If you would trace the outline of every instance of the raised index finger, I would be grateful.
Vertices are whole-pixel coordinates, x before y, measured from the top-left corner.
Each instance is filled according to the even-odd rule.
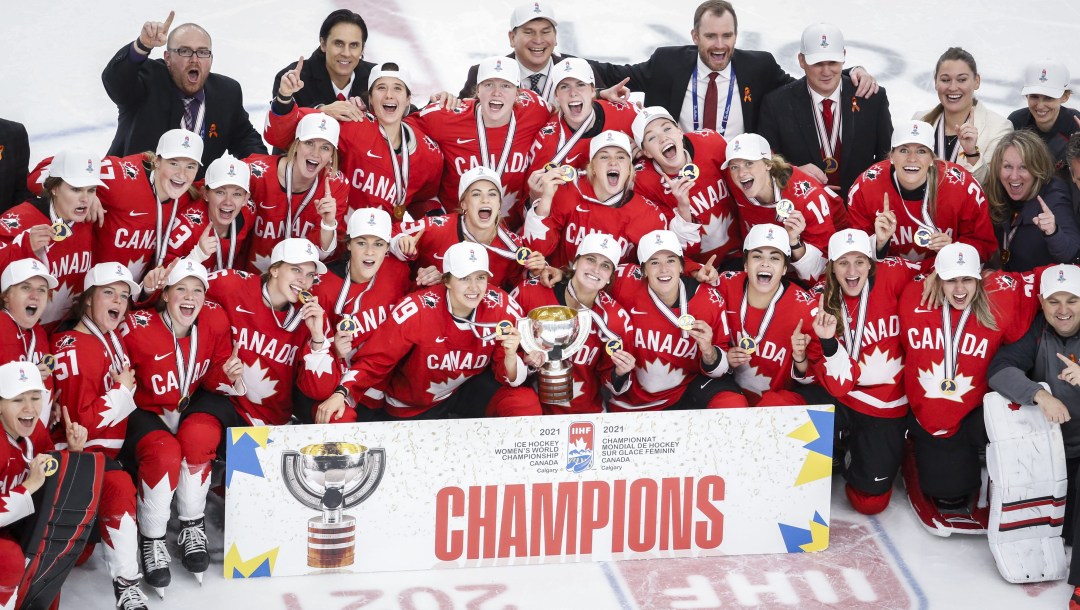
[[[173,21],[175,16],[175,11],[170,11],[169,15],[163,23],[163,34],[168,32]]]
[[[713,254],[710,258],[705,265],[707,267],[712,267],[717,255]]]
[[[1066,366],[1070,366],[1074,364],[1075,364],[1072,360],[1065,356],[1060,353],[1055,354]]]
[[[883,204],[883,210],[884,212],[888,212],[890,211],[889,206],[889,198],[888,193],[884,193]]]
[[[331,198],[330,178],[328,173],[324,180],[325,190],[325,198]]]
[[[1041,198],[1041,195],[1037,197],[1037,198],[1044,213],[1052,213],[1042,197]]]
[[[304,61],[304,57],[300,56],[298,61],[294,70],[297,75],[299,75],[302,69]]]
[[[72,427],[72,422],[66,405],[62,407],[62,414],[66,429]]]

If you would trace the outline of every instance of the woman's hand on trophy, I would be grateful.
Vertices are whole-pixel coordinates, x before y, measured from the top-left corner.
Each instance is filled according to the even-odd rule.
[[[546,354],[541,351],[533,351],[526,354],[523,360],[526,365],[534,369],[539,368],[546,362]]]

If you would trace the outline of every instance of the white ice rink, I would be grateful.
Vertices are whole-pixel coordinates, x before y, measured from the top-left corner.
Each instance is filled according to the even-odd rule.
[[[175,559],[166,601],[151,598],[151,608],[220,608],[274,610],[375,610],[692,609],[745,607],[850,608],[1065,608],[1071,589],[1065,583],[1013,586],[999,578],[984,537],[936,539],[919,528],[899,485],[888,510],[874,519],[855,514],[847,505],[840,482],[835,486],[830,548],[823,553],[696,560],[664,559],[597,564],[481,568],[439,571],[240,580],[223,579],[220,534],[214,562],[201,590]],[[508,52],[507,23],[513,2],[486,0],[455,2],[389,0],[354,2],[255,0],[190,0],[183,4],[104,0],[96,2],[4,0],[0,5],[0,28],[6,54],[0,74],[0,116],[25,123],[31,137],[32,163],[67,146],[105,152],[114,131],[116,112],[101,86],[100,72],[113,53],[136,36],[145,19],[161,20],[174,8],[177,22],[197,21],[214,36],[214,70],[240,80],[253,123],[261,127],[277,69],[316,48],[318,26],[329,11],[345,6],[363,14],[371,31],[365,59],[406,64],[417,82],[414,100],[439,90],[459,91],[469,65],[485,55]],[[1066,62],[1080,82],[1080,2],[1059,0],[1028,5],[1000,0],[956,4],[919,0],[893,4],[875,0],[757,1],[737,1],[740,26],[738,47],[773,51],[783,66],[798,77],[796,56],[800,31],[815,20],[838,24],[847,36],[849,65],[863,64],[888,91],[894,118],[904,118],[937,102],[930,83],[934,60],[948,46],[961,45],[974,54],[984,79],[978,97],[1002,115],[1021,106],[1021,70],[1026,61],[1050,56]],[[623,62],[643,61],[655,46],[688,43],[695,0],[656,2],[625,0],[618,2],[557,2],[561,50],[586,57]],[[114,607],[111,586],[99,552],[88,564],[74,571],[64,592],[62,608],[96,610]]]

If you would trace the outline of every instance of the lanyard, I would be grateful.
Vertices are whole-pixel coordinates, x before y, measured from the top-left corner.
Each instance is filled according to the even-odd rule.
[[[574,130],[569,139],[566,138],[566,125],[565,120],[560,120],[559,125],[559,143],[556,153],[549,163],[560,164],[574,147],[593,126],[596,119],[596,112],[591,102],[589,102],[592,112],[588,118],[581,124],[577,130]]]
[[[401,158],[400,162],[393,146],[383,126],[379,125],[380,133],[388,145],[394,177],[396,191],[394,205],[395,210],[402,209],[406,201],[409,178],[409,172],[410,154],[407,135],[407,128],[405,123],[401,122],[400,126],[401,134]],[[399,217],[395,213],[395,218]]]
[[[944,110],[934,124],[936,140],[936,156],[940,159],[945,159],[946,155],[946,142],[945,129]],[[952,152],[947,160],[956,164],[961,147],[957,133],[957,139]],[[971,113],[970,110],[965,123],[971,121]]]
[[[301,320],[299,313],[299,309],[289,303],[284,322],[278,319],[277,311],[273,309],[272,302],[265,282],[262,286],[262,296],[266,305],[270,310],[276,322],[280,328],[289,332],[295,331]]]
[[[167,234],[171,229],[174,223],[179,205],[178,199],[173,199],[170,217],[167,225],[163,231],[162,222],[162,212],[161,210],[162,202],[158,199],[155,182],[155,172],[151,170],[150,179],[150,184],[154,197],[156,213],[156,229],[155,240],[156,246],[154,267],[162,265],[167,252],[168,236]]]
[[[183,352],[175,333],[170,315],[167,310],[162,312],[161,319],[172,335],[179,379],[180,391],[182,400],[190,395],[191,386],[194,380],[196,369],[196,361],[198,345],[198,328],[197,323],[192,325],[190,331],[190,343],[187,358],[185,359]]]
[[[625,195],[625,190],[612,196],[605,200],[601,200],[588,195],[581,191],[580,182],[576,180],[573,184],[578,191],[580,195],[585,201],[599,204],[608,207],[616,207]]]
[[[190,131],[195,133],[202,137],[204,136],[204,122],[206,111],[206,102],[205,97],[200,103],[198,114],[196,116],[195,123]],[[187,128],[184,119],[186,111],[181,113],[181,115],[179,127],[186,130]]]
[[[760,344],[774,315],[776,306],[783,294],[785,289],[782,283],[780,284],[771,300],[760,324],[758,333],[752,337],[754,347]],[[746,317],[748,306],[748,298],[747,291],[749,290],[748,281],[744,284],[743,292],[744,293],[740,307],[740,335],[750,336],[746,329]]]
[[[482,165],[492,170],[501,177],[505,169],[509,159],[516,130],[516,113],[511,113],[510,121],[508,126],[503,148],[499,159],[495,167],[491,167],[490,162],[486,129],[484,125],[481,108],[478,102],[474,111],[477,130]]]
[[[352,284],[350,268],[352,262],[346,262],[342,287],[335,302],[334,313],[340,316],[344,314],[345,304],[348,299],[349,290]],[[367,286],[356,298],[353,303],[351,314],[347,314],[354,316],[358,313],[362,299],[374,286],[377,277],[377,273],[367,282]]]
[[[4,311],[12,320],[18,332],[18,336],[23,346],[27,362],[38,364],[34,359],[36,351],[36,336],[32,328],[28,329],[23,329],[17,322],[10,312],[5,308]],[[26,336],[28,333],[30,338],[27,346]]]
[[[100,341],[105,348],[111,362],[111,368],[115,373],[120,374],[124,371],[129,361],[124,350],[123,346],[115,332],[111,331],[105,335],[88,316],[83,316],[81,321],[90,333]]]
[[[474,335],[476,337],[482,341],[489,341],[493,339],[497,336],[497,332],[481,335],[477,329],[493,329],[497,327],[497,324],[491,323],[480,323],[475,321],[476,312],[475,308],[466,319],[454,314],[452,310],[449,298],[445,300],[447,304],[447,309],[451,317],[457,324],[468,326]]]
[[[824,159],[835,159],[835,150],[840,139],[840,123],[841,113],[839,108],[839,104],[835,104],[837,109],[833,112],[832,122],[831,126],[827,129],[824,123],[823,108],[818,104],[813,102],[813,95],[811,92],[811,105],[815,121],[815,125],[822,154]]]
[[[850,357],[857,361],[861,350],[861,346],[868,306],[869,287],[867,284],[863,289],[860,295],[860,300],[857,320],[855,322],[854,327],[850,322],[850,314],[847,307],[845,298],[841,296],[840,301],[845,323],[847,327],[844,332],[844,338],[847,345],[847,351]]]
[[[925,185],[925,190],[921,210],[922,220],[917,219],[908,209],[904,201],[898,180],[895,174],[895,167],[892,177],[894,185],[901,200],[901,206],[909,218],[918,226],[932,233],[939,232],[930,216],[928,203],[929,195],[929,184]]]
[[[236,230],[236,219],[234,217],[229,226],[229,235],[230,241],[228,259],[226,264],[222,257],[222,250],[221,239],[218,235],[216,230],[212,231],[214,236],[217,241],[218,246],[216,253],[217,266],[215,270],[221,270],[233,268],[235,254],[238,240]],[[240,214],[239,209],[236,214]]]
[[[647,286],[647,291],[656,308],[675,326],[680,329],[682,338],[689,338],[689,331],[680,327],[680,320],[684,319],[684,316],[688,316],[688,306],[685,286],[680,279],[679,284],[678,306],[680,315],[676,316],[672,309],[665,304],[653,290],[651,286]]]
[[[302,226],[299,220],[301,215],[313,198],[319,182],[318,178],[315,179],[302,200],[294,216],[292,209],[292,198],[293,194],[292,185],[292,170],[293,166],[291,161],[286,163],[285,174],[285,192],[288,212],[287,213],[285,235],[289,237],[301,237],[298,235],[293,235],[293,230],[294,222],[297,227]]]
[[[722,122],[718,130],[720,135],[725,135],[726,129],[728,123],[736,77],[735,67],[733,63],[729,63],[731,71],[727,96]],[[696,64],[691,78],[692,86],[693,130],[698,131],[702,125],[699,122],[698,95],[698,69]]]
[[[518,246],[515,245],[510,233],[501,226],[497,226],[497,234],[498,240],[505,246],[501,248],[493,244],[487,244],[480,241],[472,235],[467,226],[464,215],[460,217],[460,224],[462,233],[467,240],[475,243],[500,256],[509,260],[517,260],[517,256]]]
[[[958,365],[957,357],[962,341],[964,329],[971,310],[970,305],[964,309],[956,328],[956,332],[954,337],[951,319],[951,306],[945,302],[942,307],[944,350],[943,368],[946,375],[946,380],[955,380]]]
[[[598,328],[598,333],[604,342],[615,340],[621,340],[621,338],[614,334],[607,325],[607,313],[602,310],[598,312],[593,307],[589,307],[584,310],[589,312],[594,322]],[[580,304],[584,307],[584,304],[578,296],[573,285],[573,277],[566,283],[566,292]]]

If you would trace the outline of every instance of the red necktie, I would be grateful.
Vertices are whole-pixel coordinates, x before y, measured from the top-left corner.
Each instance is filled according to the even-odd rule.
[[[342,93],[338,93],[337,96],[337,100],[340,101],[346,101],[346,98],[344,94]]]
[[[702,128],[706,129],[717,130],[717,117],[718,95],[716,82],[717,72],[711,72],[708,77],[709,81],[706,87],[706,92],[704,102],[704,111]]]

